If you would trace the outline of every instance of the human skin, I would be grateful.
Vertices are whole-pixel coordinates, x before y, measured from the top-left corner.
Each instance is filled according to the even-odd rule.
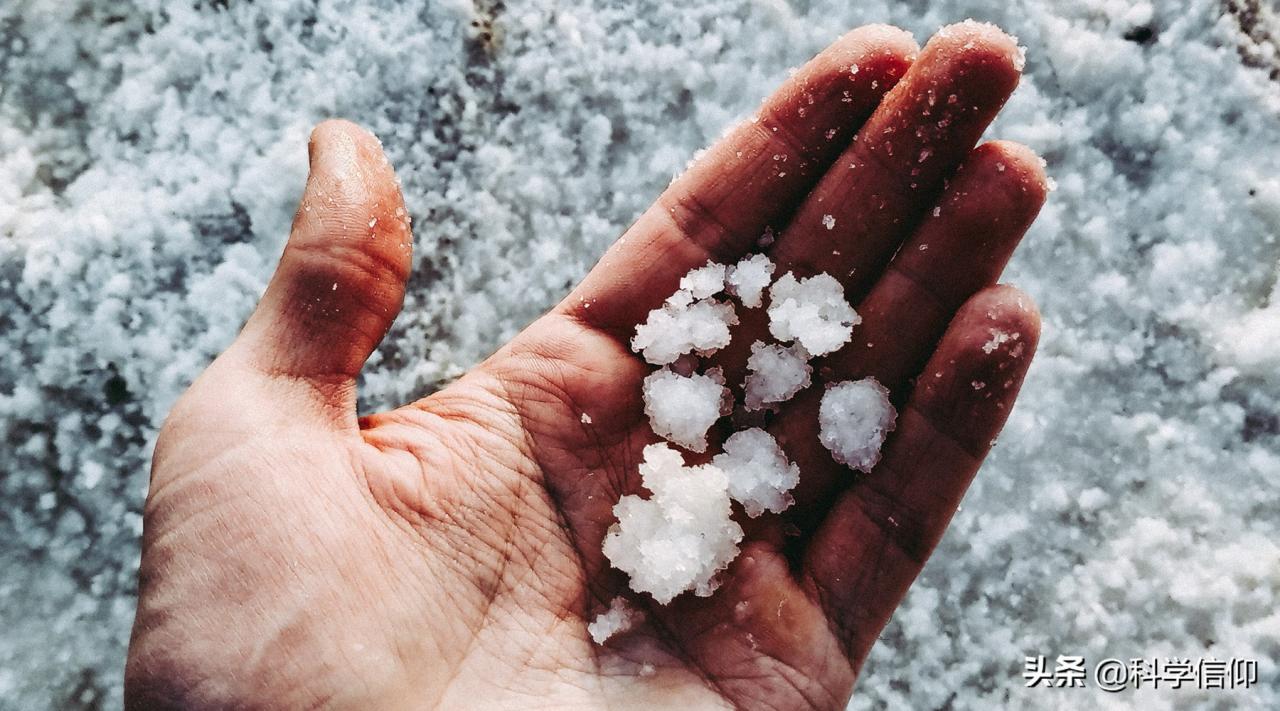
[[[157,441],[146,509],[138,610],[128,657],[125,692],[127,708],[592,709],[660,708],[843,709],[869,649],[935,546],[1010,410],[1038,339],[1039,319],[1029,296],[995,281],[1047,194],[1040,160],[1027,148],[1001,141],[974,146],[1019,80],[1016,42],[992,27],[964,23],[939,33],[922,51],[900,30],[879,26],[856,29],[816,57],[668,188],[561,303],[448,388],[389,412],[357,417],[356,376],[398,313],[410,267],[410,230],[397,183],[376,139],[349,122],[326,121],[311,136],[311,174],[278,271],[239,337],[177,402]],[[639,383],[653,369],[628,349],[628,337],[689,270],[711,259],[729,263],[752,251],[768,226],[778,236],[767,252],[783,272],[835,274],[864,319],[850,346],[815,363],[816,386],[783,407],[766,425],[803,472],[791,510],[744,522],[742,550],[711,597],[681,596],[665,607],[635,592],[600,553],[619,496],[641,492],[636,469],[642,447],[656,441],[644,416]],[[818,441],[816,410],[823,384],[872,375],[888,386],[901,415],[879,465],[866,476],[837,465]],[[768,334],[763,309],[743,310],[733,344],[709,360],[740,384],[751,342]],[[634,629],[595,646],[585,626],[619,594],[646,615]]]

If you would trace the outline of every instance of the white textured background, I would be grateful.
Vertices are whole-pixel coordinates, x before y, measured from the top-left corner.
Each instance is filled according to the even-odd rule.
[[[1006,26],[1028,47],[1028,77],[992,133],[1039,149],[1060,185],[1007,275],[1037,297],[1046,316],[1043,346],[1009,426],[940,549],[870,660],[853,708],[1280,708],[1280,432],[1280,289],[1280,105],[1274,0],[901,0],[512,1],[264,0],[257,2],[5,0],[0,6],[0,688],[0,708],[26,709],[118,708],[151,440],[173,399],[238,330],[273,269],[304,181],[306,132],[321,117],[348,116],[379,134],[401,174],[416,229],[416,270],[404,312],[364,378],[363,405],[382,408],[428,392],[485,355],[557,299],[699,148],[752,108],[792,68],[851,26],[875,21],[901,24],[922,39],[945,23],[971,16]],[[1026,655],[1249,657],[1260,660],[1260,683],[1250,692],[1024,690],[1022,658]]]

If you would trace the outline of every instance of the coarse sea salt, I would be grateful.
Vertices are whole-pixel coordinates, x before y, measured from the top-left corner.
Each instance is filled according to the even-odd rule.
[[[705,299],[725,290],[726,265],[709,261],[702,267],[692,270],[680,280],[680,289],[688,292],[696,299]]]
[[[647,362],[656,365],[670,364],[686,353],[709,355],[727,345],[731,340],[730,326],[737,325],[738,319],[732,305],[713,299],[696,299],[691,292],[682,289],[673,294],[661,307],[650,312],[645,323],[638,326],[631,342],[632,348],[643,356]]]
[[[725,281],[726,290],[732,295],[737,297],[744,307],[751,309],[759,307],[763,301],[763,293],[772,281],[772,276],[776,268],[773,262],[764,254],[755,254],[741,260],[727,270]]]
[[[833,352],[849,341],[853,327],[861,322],[861,318],[845,299],[843,288],[837,280],[829,274],[821,273],[805,279],[798,279],[790,271],[776,281],[770,289],[769,326],[771,334],[780,341],[797,341],[812,355],[818,356]]]
[[[619,634],[627,632],[645,619],[643,612],[632,607],[628,604],[625,598],[619,596],[613,598],[610,603],[609,608],[602,612],[591,622],[587,626],[588,633],[596,644],[602,644],[609,639]]]
[[[751,353],[747,362],[748,373],[744,383],[744,407],[749,410],[760,410],[786,401],[811,384],[812,369],[809,363],[809,355],[801,345],[784,346],[756,341],[751,345]]]
[[[666,604],[682,592],[691,591],[700,596],[708,596],[717,588],[713,578],[737,556],[743,535],[741,527],[732,519],[727,477],[724,471],[711,464],[687,467],[680,453],[663,443],[645,446],[639,470],[643,485],[652,495],[646,499],[633,495],[623,496],[613,509],[617,522],[608,530],[603,543],[603,552],[614,567],[628,574],[633,591],[649,593],[657,603]]]
[[[680,280],[680,288],[637,329],[631,344],[648,362],[663,366],[647,376],[642,383],[644,409],[654,433],[689,452],[706,453],[710,429],[734,408],[734,398],[719,367],[703,368],[699,359],[730,343],[729,327],[739,323],[732,305],[713,298],[723,290],[749,308],[761,307],[765,289],[769,288],[768,326],[773,337],[790,343],[753,342],[741,395],[745,410],[774,409],[813,383],[811,356],[832,352],[848,342],[859,317],[845,299],[840,283],[825,272],[803,280],[788,273],[769,287],[776,266],[764,255],[751,255],[729,267],[710,262],[689,272]],[[793,503],[792,491],[801,473],[772,435],[759,427],[732,433],[708,464],[687,467],[682,452],[663,442],[645,447],[639,475],[650,496],[624,495],[613,508],[616,521],[605,536],[603,552],[614,567],[628,574],[633,591],[646,592],[663,605],[687,590],[705,596],[715,589],[715,576],[735,559],[743,533],[732,517],[731,501],[738,501],[749,518],[783,511]],[[823,397],[819,411],[820,440],[841,463],[867,472],[879,457],[879,449],[897,417],[882,386],[871,379],[834,386]],[[613,604],[588,629],[597,644],[631,623]]]
[[[712,464],[727,474],[729,496],[742,504],[746,514],[754,519],[767,511],[778,513],[789,507],[794,502],[790,492],[799,481],[800,472],[798,466],[790,462],[773,436],[758,427],[734,433],[726,441],[722,453],[713,458]]]
[[[707,448],[706,433],[716,420],[732,410],[732,399],[720,370],[714,367],[703,374],[682,375],[664,367],[646,377],[642,386],[644,405],[653,431],[667,440],[693,452],[703,453]]]
[[[868,377],[860,380],[842,382],[828,388],[822,398],[819,411],[820,441],[829,450],[836,461],[863,472],[869,472],[879,461],[884,440],[896,425],[897,412],[889,400],[889,391],[874,378]]]

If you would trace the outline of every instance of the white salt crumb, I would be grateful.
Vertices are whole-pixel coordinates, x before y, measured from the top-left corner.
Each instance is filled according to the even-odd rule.
[[[709,261],[705,266],[692,270],[680,280],[680,289],[687,291],[696,299],[705,299],[718,293],[725,288],[725,281],[726,269],[725,265]]]
[[[704,452],[707,446],[706,433],[716,420],[731,410],[732,400],[720,370],[714,367],[705,374],[694,374],[684,376],[665,368],[648,375],[643,382],[644,408],[654,432],[669,441],[693,452]]]
[[[812,369],[808,362],[810,356],[799,343],[789,347],[757,341],[751,345],[751,354],[747,362],[748,373],[744,383],[744,406],[749,410],[758,410],[788,400],[797,393],[810,385]]]
[[[603,552],[613,566],[629,575],[631,588],[638,592],[648,592],[659,604],[666,604],[679,594],[691,590],[698,596],[709,596],[715,589],[714,576],[736,557],[743,534],[741,527],[732,520],[727,476],[721,469],[709,464],[687,468],[679,452],[661,443],[645,447],[639,470],[644,487],[653,493],[649,500],[633,495],[624,496],[613,509],[618,521],[609,529],[603,544]]]
[[[984,353],[989,354],[996,350],[999,346],[1007,342],[1019,339],[1019,334],[1013,333],[1013,334],[996,329],[990,329],[991,338],[983,344],[982,349]]]
[[[941,213],[941,209],[940,206],[935,206],[933,209],[932,213],[933,217],[939,217]]]
[[[725,287],[729,294],[737,297],[745,308],[758,308],[763,302],[763,290],[770,285],[776,266],[768,257],[762,254],[755,254],[741,260],[736,264],[728,268],[725,279]]]
[[[870,472],[879,460],[881,447],[886,437],[895,427],[897,414],[889,399],[889,391],[874,378],[870,377],[855,381],[848,381],[832,386],[824,394],[819,409],[820,441],[829,450],[836,461],[863,472]]]
[[[799,467],[790,462],[772,435],[760,428],[753,428],[730,435],[724,446],[724,452],[713,458],[712,464],[727,474],[729,496],[742,504],[748,516],[754,518],[767,511],[778,513],[789,507],[794,501],[790,492],[799,481]]]
[[[789,271],[770,288],[769,325],[771,335],[782,341],[798,341],[811,355],[818,356],[833,352],[850,340],[853,326],[861,322],[861,318],[845,299],[843,288],[835,278],[824,272],[798,281]]]
[[[583,412],[580,417],[581,424],[592,424],[593,420],[586,412]]]
[[[1013,64],[1015,69],[1019,72],[1024,70],[1026,62],[1026,57],[1027,47],[1019,45],[1017,48],[1017,52],[1015,55]]]
[[[644,677],[652,677],[656,672],[654,665],[649,663],[643,663],[639,670],[639,676]]]
[[[827,230],[833,230],[835,226],[835,220],[833,216],[829,214],[825,214],[822,218],[822,223]]]
[[[632,608],[622,596],[612,598],[608,609],[600,613],[592,622],[587,625],[587,630],[593,641],[599,645],[616,635],[627,632],[644,619],[643,612]]]
[[[695,352],[706,356],[729,344],[731,336],[729,327],[739,322],[732,305],[712,299],[694,300],[691,292],[679,290],[661,307],[650,312],[646,322],[638,326],[631,342],[633,350],[642,354],[647,362],[657,365],[669,364],[685,353]]]

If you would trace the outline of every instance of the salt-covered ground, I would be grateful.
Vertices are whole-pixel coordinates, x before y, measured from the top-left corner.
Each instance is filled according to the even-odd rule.
[[[1267,0],[896,0],[722,0],[616,3],[599,0],[312,1],[6,0],[0,11],[0,531],[0,708],[115,708],[120,702],[150,442],[171,401],[235,333],[272,271],[304,180],[306,131],[320,117],[346,115],[376,131],[399,169],[417,229],[416,269],[405,311],[363,380],[365,408],[383,407],[428,392],[474,363],[562,295],[687,160],[797,65],[847,28],[872,21],[899,23],[924,37],[943,24],[970,16],[1004,25],[1028,47],[1027,78],[993,132],[1040,150],[1060,186],[1007,274],[1039,300],[1046,320],[1041,350],[1013,419],[941,547],[871,656],[853,708],[1280,708],[1280,419],[1277,414],[1280,361],[1280,94],[1276,12]],[[1022,658],[1035,654],[1130,657],[1257,658],[1260,680],[1251,691],[1025,689]]]

